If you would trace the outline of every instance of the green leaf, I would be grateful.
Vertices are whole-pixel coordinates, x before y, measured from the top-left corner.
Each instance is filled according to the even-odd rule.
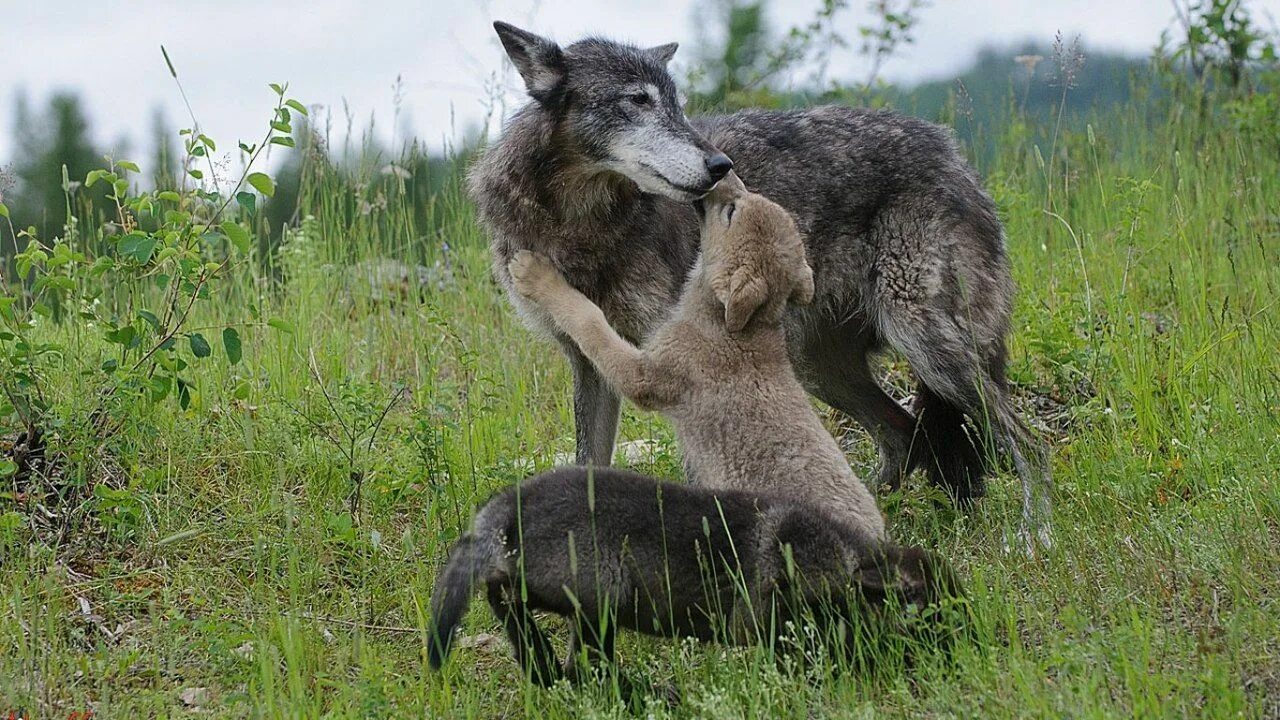
[[[181,378],[175,377],[178,390],[179,407],[183,410],[189,409],[190,401],[190,384]]]
[[[122,169],[136,173],[141,173],[139,166],[130,161],[120,160],[122,161],[117,161],[116,165]]]
[[[237,222],[227,221],[221,224],[221,229],[228,239],[237,250],[243,254],[248,253],[250,249],[250,244],[251,238],[249,232]]]
[[[290,148],[294,148],[296,145],[292,137],[285,136],[277,136],[272,138],[270,142],[274,144]]]
[[[105,333],[105,339],[109,342],[127,347],[131,346],[136,338],[136,329],[131,325],[127,325]]]
[[[0,217],[6,218],[6,219],[10,217],[10,213],[8,208],[4,203],[0,203]]]
[[[199,180],[203,178],[203,172],[197,169],[192,169],[188,171],[189,175],[195,179]]]
[[[106,170],[102,169],[96,169],[89,172],[86,177],[85,186],[88,187],[92,187],[100,180],[108,174]]]
[[[171,387],[171,379],[167,376],[159,376],[151,379],[150,384],[150,396],[151,402],[158,402],[164,399],[169,394]]]
[[[204,533],[204,529],[200,527],[192,527],[165,537],[155,543],[156,548],[196,538],[200,536]]]
[[[239,363],[242,357],[242,347],[241,340],[237,332],[234,328],[228,327],[223,329],[222,334],[222,338],[225,350],[230,364],[235,365]]]
[[[283,97],[285,90],[280,84],[274,83],[270,83],[270,88],[278,95]]]
[[[22,514],[14,511],[9,511],[0,516],[0,531],[7,533],[11,533],[26,525],[26,520]],[[4,476],[12,474],[12,472],[5,472],[5,462],[13,466],[13,472],[16,472],[17,466],[12,461],[4,460],[0,460],[0,476]]]
[[[8,477],[16,474],[18,468],[17,464],[7,458],[0,458],[0,477]]]
[[[170,190],[166,190],[157,194],[157,199],[166,201],[177,202],[181,202],[181,196],[177,192]]]
[[[251,394],[252,386],[248,381],[241,381],[234,387],[232,394],[233,398],[240,400],[247,400]]]
[[[268,198],[273,197],[275,191],[275,187],[271,178],[265,174],[260,172],[250,173],[246,179],[249,185]]]
[[[151,258],[157,244],[156,238],[140,233],[131,233],[121,239],[118,248],[121,255],[132,259],[139,264],[146,264]]]
[[[199,333],[191,333],[189,336],[190,347],[193,354],[196,358],[204,358],[211,356],[211,348],[207,340]]]
[[[143,309],[137,312],[137,315],[151,326],[155,332],[159,333],[161,329],[161,323],[157,316],[149,310]]]
[[[305,116],[309,114],[305,106],[296,100],[290,99],[284,103],[289,107]]]
[[[256,213],[256,196],[248,192],[239,192],[236,196],[237,202],[245,212],[251,216]]]
[[[279,318],[272,318],[267,321],[268,325],[286,334],[295,334],[295,329],[293,325]]]

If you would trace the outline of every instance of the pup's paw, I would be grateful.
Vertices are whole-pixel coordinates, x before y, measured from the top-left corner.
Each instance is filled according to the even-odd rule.
[[[566,284],[561,274],[545,256],[529,251],[522,250],[517,252],[508,264],[508,271],[512,279],[513,286],[520,295],[535,300],[549,296]]]

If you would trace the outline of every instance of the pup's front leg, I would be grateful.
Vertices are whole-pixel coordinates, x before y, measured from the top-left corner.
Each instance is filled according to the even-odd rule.
[[[602,310],[586,296],[571,286],[546,257],[527,251],[519,251],[509,263],[508,268],[516,291],[545,310],[559,329],[571,338],[581,351],[596,367],[608,383],[639,406],[646,409],[661,409],[677,401],[682,382],[668,373],[664,373],[650,357],[618,334],[609,323]]]

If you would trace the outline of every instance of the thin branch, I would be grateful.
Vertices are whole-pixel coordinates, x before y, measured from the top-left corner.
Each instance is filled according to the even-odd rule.
[[[407,391],[408,387],[404,386],[393,396],[372,428],[366,452],[371,452],[380,427],[392,408],[398,403],[401,398]]]
[[[348,428],[330,395],[319,371],[318,365],[315,358],[313,349],[309,349],[309,366],[316,381],[320,387],[322,394],[339,424],[342,428],[346,437],[353,444],[353,451],[356,440],[354,428]],[[354,452],[352,452],[347,456],[354,467]]]
[[[281,396],[281,401],[292,411],[301,417],[309,423],[340,451],[348,460],[349,464],[354,465],[354,459],[349,456],[346,450],[341,443],[328,432],[328,430],[321,425],[307,414],[303,412],[292,404],[288,399]]]

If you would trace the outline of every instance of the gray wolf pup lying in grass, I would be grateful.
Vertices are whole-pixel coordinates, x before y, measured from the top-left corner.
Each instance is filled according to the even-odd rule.
[[[963,598],[959,582],[947,565],[921,549],[897,547],[811,507],[778,496],[690,487],[611,468],[569,467],[535,476],[489,500],[476,514],[471,531],[455,544],[432,592],[428,663],[437,670],[445,662],[456,630],[476,589],[483,585],[492,610],[502,622],[521,668],[536,684],[547,685],[578,670],[580,652],[590,660],[612,662],[617,628],[664,636],[684,636],[739,644],[770,643],[813,620],[821,637],[844,639],[833,651],[857,657],[869,635],[857,629],[876,625],[944,647],[954,633],[947,620],[947,600]],[[566,616],[573,632],[568,659],[562,669],[549,639],[535,622],[534,610]]]
[[[599,307],[571,285],[545,257],[522,250],[508,265],[515,290],[539,309],[580,348],[610,386],[642,408],[660,411],[672,420],[683,454],[687,480],[700,487],[778,493],[807,501],[874,538],[884,538],[884,521],[870,492],[854,474],[838,444],[821,423],[791,365],[782,321],[789,300],[805,305],[814,297],[813,275],[805,259],[805,247],[788,212],[770,200],[748,192],[736,175],[730,173],[703,200],[702,252],[673,314],[639,349],[615,332]]]

